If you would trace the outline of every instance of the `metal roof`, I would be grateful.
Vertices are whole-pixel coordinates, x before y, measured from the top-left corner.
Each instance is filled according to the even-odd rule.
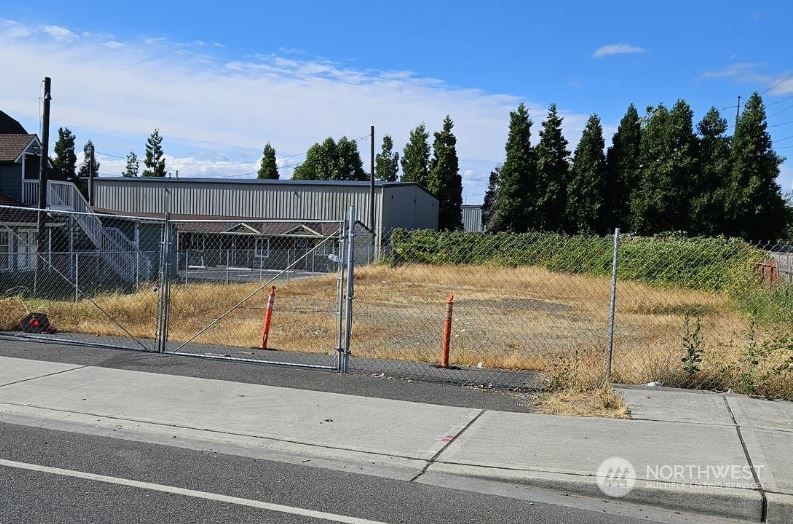
[[[363,187],[370,187],[370,181],[324,180],[304,180],[280,179],[276,180],[251,178],[251,179],[208,178],[198,177],[182,177],[178,178],[164,177],[108,177],[104,176],[96,178],[94,182],[155,183],[188,183],[260,185],[328,186]],[[426,191],[420,184],[409,182],[386,182],[375,180],[375,187],[399,187],[416,186]]]

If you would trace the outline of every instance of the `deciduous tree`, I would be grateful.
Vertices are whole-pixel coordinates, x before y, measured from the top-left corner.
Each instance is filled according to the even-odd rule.
[[[384,135],[382,143],[381,152],[376,155],[375,162],[376,179],[388,182],[394,182],[398,179],[399,161],[399,153],[393,151],[393,141],[390,135]]]

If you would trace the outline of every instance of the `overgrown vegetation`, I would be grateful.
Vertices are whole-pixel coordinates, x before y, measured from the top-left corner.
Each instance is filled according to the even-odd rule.
[[[395,230],[391,237],[390,263],[457,264],[471,265],[492,264],[510,267],[537,266],[557,272],[603,276],[611,275],[612,266],[613,240],[609,237],[534,232],[530,233],[503,233],[482,235],[475,233]],[[619,257],[619,275],[621,280],[630,280],[659,285],[714,291],[724,290],[732,286],[736,291],[754,278],[752,274],[753,264],[765,257],[763,252],[738,239],[716,238],[688,238],[677,235],[660,235],[652,237],[624,237],[621,242]]]

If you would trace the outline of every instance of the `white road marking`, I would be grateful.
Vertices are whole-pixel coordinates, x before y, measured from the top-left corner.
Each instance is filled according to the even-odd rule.
[[[255,508],[341,523],[350,524],[386,524],[381,522],[277,504],[231,496],[176,487],[84,472],[8,460],[0,458],[0,466],[52,474],[101,482],[180,495]]]

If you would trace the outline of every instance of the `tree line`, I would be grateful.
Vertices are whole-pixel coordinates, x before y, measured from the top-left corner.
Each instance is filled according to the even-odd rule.
[[[76,135],[67,127],[59,127],[58,132],[58,138],[53,149],[55,157],[50,159],[58,173],[63,179],[74,183],[83,190],[85,184],[83,180],[88,177],[91,171],[95,176],[99,173],[100,164],[93,154],[93,169],[90,168],[91,160],[94,149],[93,142],[89,139],[83,149],[84,153],[84,159],[78,169],[75,151]],[[167,173],[162,143],[162,137],[156,128],[148,138],[145,146],[144,169],[140,175],[148,177],[165,177]],[[125,177],[139,177],[140,162],[134,152],[130,151],[126,158],[125,170],[121,174]]]
[[[728,122],[712,107],[694,129],[692,108],[683,100],[678,100],[670,110],[662,104],[647,108],[643,117],[631,103],[621,121],[610,146],[606,150],[600,119],[596,113],[589,117],[579,142],[572,155],[561,132],[562,119],[553,104],[541,127],[536,147],[530,144],[532,122],[524,105],[511,112],[505,159],[490,175],[483,211],[488,230],[521,232],[533,230],[604,235],[619,226],[625,231],[648,235],[664,232],[683,232],[690,235],[724,235],[756,240],[781,238],[791,217],[776,179],[783,159],[774,152],[766,121],[765,107],[759,94],[753,93],[737,119],[733,136],[727,136]]]
[[[384,135],[381,150],[375,157],[375,179],[387,182],[403,181],[420,184],[439,200],[439,228],[443,230],[462,230],[462,179],[460,175],[452,119],[447,115],[443,121],[441,130],[434,133],[434,140],[430,149],[429,140],[430,136],[423,123],[411,131],[409,140],[401,155],[393,150],[393,138],[389,135]],[[305,161],[295,167],[293,180],[326,180],[357,181],[368,180],[370,176],[364,171],[356,140],[343,137],[337,141],[330,137],[314,145],[307,151]],[[260,173],[266,163],[263,155]],[[400,165],[402,169],[402,176],[398,177]]]

